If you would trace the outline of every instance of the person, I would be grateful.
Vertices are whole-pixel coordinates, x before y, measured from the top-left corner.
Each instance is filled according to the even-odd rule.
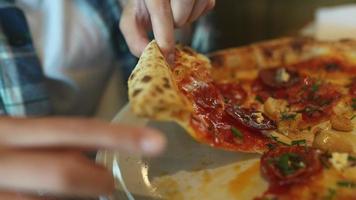
[[[131,127],[120,124],[112,124],[95,119],[69,117],[72,115],[87,116],[94,113],[95,107],[99,102],[113,68],[119,63],[125,63],[126,55],[116,23],[120,15],[120,4],[123,9],[120,22],[120,28],[130,50],[134,55],[139,56],[149,41],[148,33],[152,30],[160,48],[168,61],[174,60],[174,29],[191,23],[214,7],[216,0],[121,0],[119,6],[117,0],[98,1],[94,0],[67,1],[57,0],[46,1],[30,0],[1,0],[0,5],[0,110],[2,116],[0,122],[0,199],[29,199],[34,200],[45,199],[49,196],[80,196],[93,197],[111,193],[114,188],[114,182],[110,172],[86,157],[83,153],[89,150],[102,149],[140,153],[147,156],[157,155],[164,149],[165,138],[159,131],[148,128]],[[62,117],[47,117],[50,115],[61,115]]]

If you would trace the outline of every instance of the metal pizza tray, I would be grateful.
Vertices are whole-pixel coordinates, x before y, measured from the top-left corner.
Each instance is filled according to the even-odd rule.
[[[171,122],[158,122],[137,118],[130,110],[130,105],[128,104],[121,110],[113,120],[113,123],[121,123],[138,126],[148,126],[156,128],[160,130],[166,135],[168,142],[166,150],[161,156],[153,158],[148,158],[137,155],[128,154],[106,151],[99,151],[97,155],[97,161],[103,164],[112,171],[116,182],[116,191],[111,197],[101,197],[101,200],[149,200],[160,199],[155,187],[151,185],[151,180],[155,177],[171,174],[181,170],[190,171],[213,168],[239,161],[257,157],[259,155],[253,154],[231,152],[213,148],[207,145],[196,143],[178,124]]]

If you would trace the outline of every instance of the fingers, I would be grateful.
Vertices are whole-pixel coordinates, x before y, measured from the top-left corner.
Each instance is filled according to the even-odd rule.
[[[202,15],[206,12],[212,9],[215,5],[215,0],[196,0],[196,1],[190,16],[188,20],[188,23],[191,23],[195,21]]]
[[[145,155],[155,155],[159,153],[164,149],[165,143],[165,139],[162,134],[155,130],[147,128],[139,128],[115,124],[111,124],[92,119],[60,118],[26,119],[4,117],[0,119],[0,146],[5,147],[18,147],[31,148],[36,147],[45,148],[68,147],[70,148],[109,149],[134,153],[141,153]]]
[[[55,195],[62,196],[78,196],[93,197],[110,194],[114,189],[114,182],[112,176],[104,167],[97,165],[92,161],[79,154],[73,153],[63,153],[59,152],[55,153],[20,151],[8,151],[0,153],[0,186],[3,190],[37,194],[39,191],[45,195],[51,196]],[[14,195],[9,193],[8,195]]]
[[[144,1],[140,0],[141,1],[129,1],[125,7],[120,22],[119,27],[125,39],[132,54],[139,57],[144,49],[147,45],[149,41],[147,35],[147,30],[149,26],[149,20],[147,10]],[[147,18],[146,20],[145,15]],[[137,14],[140,13],[140,15]]]
[[[175,42],[174,35],[174,26],[173,17],[170,4],[170,1],[164,0],[145,0],[148,11],[150,15],[151,22],[154,35],[157,42],[161,50],[164,55],[171,63],[174,58],[174,46]]]
[[[174,23],[175,27],[180,27],[184,26],[187,22],[188,20],[194,5],[194,2],[197,0],[171,0],[172,13],[173,15]]]
[[[0,192],[0,199],[3,200],[52,200],[52,198],[42,197],[37,197],[29,195],[22,194],[16,193],[4,192]]]

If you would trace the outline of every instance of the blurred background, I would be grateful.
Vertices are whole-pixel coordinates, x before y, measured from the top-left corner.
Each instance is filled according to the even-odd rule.
[[[217,0],[215,9],[198,23],[193,42],[193,47],[202,52],[208,52],[223,48],[238,46],[247,44],[258,41],[286,36],[293,36],[298,35],[301,30],[314,21],[316,10],[322,7],[329,7],[346,4],[356,3],[356,0]],[[200,26],[206,26],[205,28],[199,27]]]

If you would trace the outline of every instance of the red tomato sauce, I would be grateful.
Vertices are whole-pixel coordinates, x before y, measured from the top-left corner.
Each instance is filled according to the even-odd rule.
[[[193,104],[194,112],[191,119],[191,124],[194,130],[198,132],[198,137],[209,143],[210,145],[230,150],[249,151],[263,151],[271,140],[265,136],[260,132],[251,130],[247,127],[244,127],[233,118],[226,113],[226,107],[239,105],[245,101],[247,94],[239,84],[232,83],[220,84],[215,83],[212,81],[208,83],[191,78],[187,78],[180,81],[178,85],[183,93],[192,100]],[[233,127],[239,131],[241,135],[237,135],[232,132]]]
[[[264,178],[269,182],[269,187],[263,196],[277,196],[285,194],[289,191],[291,187],[309,182],[316,175],[320,174],[323,168],[322,164],[320,160],[320,154],[317,150],[310,148],[299,146],[284,147],[280,146],[267,152],[262,156],[261,161],[261,173]],[[297,164],[301,163],[304,164],[297,168],[289,163],[293,162]],[[286,155],[290,156],[288,161],[285,161],[286,157],[282,158],[281,157]],[[260,197],[255,199],[256,200],[264,199]],[[287,174],[284,172],[288,172]],[[289,170],[294,169],[291,171]]]
[[[302,113],[302,116],[305,121],[314,122],[318,122],[327,117],[332,113],[332,108],[335,103],[341,98],[341,94],[334,85],[328,83],[324,83],[320,81],[306,77],[301,76],[300,81],[293,85],[289,87],[285,88],[272,88],[264,85],[260,79],[256,79],[252,86],[252,91],[256,93],[264,101],[266,101],[268,97],[287,100],[290,106],[294,108],[296,112]]]

